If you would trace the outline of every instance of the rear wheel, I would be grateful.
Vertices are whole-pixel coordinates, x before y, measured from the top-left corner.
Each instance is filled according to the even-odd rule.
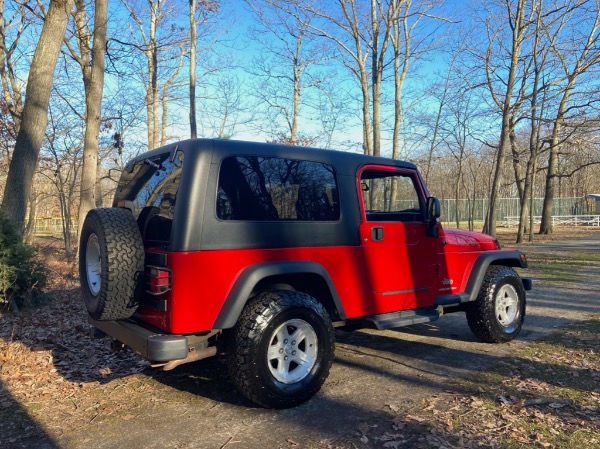
[[[98,320],[112,320],[128,318],[134,313],[143,288],[144,248],[139,229],[133,215],[129,210],[118,208],[92,209],[86,217],[82,230],[80,241],[79,268],[82,293],[87,310],[92,318]]]
[[[511,267],[499,266],[489,266],[476,301],[469,304],[466,311],[468,323],[473,333],[482,341],[491,343],[506,342],[515,338],[521,330],[525,316],[526,298],[522,282],[517,273]]]
[[[309,399],[318,392],[329,373],[334,354],[334,333],[328,313],[318,301],[308,295],[293,291],[270,291],[262,293],[247,305],[232,331],[229,342],[227,360],[231,378],[237,389],[249,399],[263,406],[275,408],[293,407]]]

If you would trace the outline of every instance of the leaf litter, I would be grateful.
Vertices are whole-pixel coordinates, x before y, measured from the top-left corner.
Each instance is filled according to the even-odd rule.
[[[600,315],[592,319],[566,330],[553,340],[537,342],[515,349],[514,353],[493,368],[472,378],[460,380],[447,391],[413,403],[381,404],[390,417],[387,422],[361,423],[354,436],[337,440],[309,442],[286,440],[288,447],[335,448],[451,449],[458,448],[571,448],[583,449],[600,447]],[[111,352],[106,341],[91,339],[73,265],[55,259],[51,267],[55,274],[49,303],[40,308],[26,310],[19,316],[0,313],[0,433],[12,448],[43,431],[55,437],[106,419],[133,420],[144,410],[169,406],[162,393],[167,387],[142,374],[148,364],[131,352]]]

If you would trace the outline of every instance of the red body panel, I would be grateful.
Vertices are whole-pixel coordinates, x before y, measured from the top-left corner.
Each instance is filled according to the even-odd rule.
[[[137,315],[144,321],[173,333],[192,333],[211,329],[233,285],[244,269],[255,264],[277,261],[311,261],[321,264],[330,275],[343,302],[346,314],[349,318],[390,311],[393,307],[388,307],[376,298],[367,286],[362,258],[362,247],[320,247],[318,248],[303,248],[214,251],[180,252],[168,252],[168,265],[172,272],[172,288],[168,295],[168,313],[157,312],[148,307],[141,308]]]
[[[172,272],[172,290],[161,297],[167,298],[168,312],[160,312],[148,307],[142,307],[138,312],[138,317],[150,324],[173,333],[182,334],[211,330],[216,319],[232,287],[244,269],[255,264],[277,261],[309,261],[321,264],[329,274],[334,284],[348,319],[353,318],[421,307],[431,306],[436,297],[443,294],[464,292],[473,265],[482,251],[474,251],[472,247],[452,244],[443,233],[437,238],[422,236],[420,245],[407,245],[399,226],[406,228],[406,224],[386,223],[386,246],[372,247],[379,242],[369,241],[370,228],[381,223],[370,223],[362,229],[364,247],[332,247],[183,252],[168,252],[168,265]]]
[[[365,267],[370,288],[377,293],[386,298],[386,303],[398,310],[417,308],[431,305],[433,301],[432,290],[440,273],[440,258],[441,240],[426,236],[426,225],[422,223],[380,222],[366,222],[361,225],[361,239],[363,243],[365,262]],[[374,228],[381,228],[383,232],[383,240],[377,241],[372,238]]]

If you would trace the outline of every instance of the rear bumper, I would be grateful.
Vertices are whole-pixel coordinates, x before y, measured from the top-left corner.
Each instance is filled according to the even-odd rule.
[[[95,327],[114,339],[119,341],[143,357],[149,360],[159,362],[167,362],[172,360],[185,359],[189,350],[187,337],[181,335],[163,334],[150,330],[131,321],[119,320],[121,321],[97,321],[88,317],[88,322]]]

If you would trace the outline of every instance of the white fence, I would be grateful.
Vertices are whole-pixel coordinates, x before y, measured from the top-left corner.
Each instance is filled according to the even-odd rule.
[[[567,215],[563,216],[552,216],[552,226],[600,226],[600,215]],[[504,218],[502,225],[505,227],[517,226],[519,222],[519,216],[508,216]],[[541,216],[534,216],[534,224],[541,224]]]

